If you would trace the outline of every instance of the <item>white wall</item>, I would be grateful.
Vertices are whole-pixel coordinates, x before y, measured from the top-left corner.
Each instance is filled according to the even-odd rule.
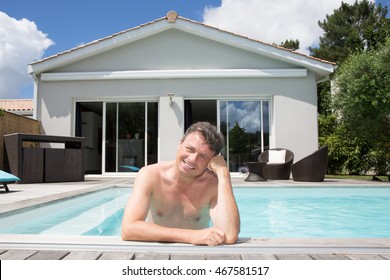
[[[160,98],[159,105],[159,132],[158,130],[159,137],[159,143],[158,147],[159,153],[158,161],[169,161],[175,159],[176,154],[178,145],[180,140],[183,135],[184,131],[184,102],[182,97],[173,97],[172,100],[173,102],[171,107],[169,104],[169,97],[164,96]]]
[[[89,71],[92,69],[96,71],[152,70],[157,69],[233,69],[282,68],[296,68],[295,66],[247,51],[222,44],[217,42],[176,30],[169,30],[158,34],[106,52],[97,56],[94,56],[66,66],[56,70],[56,72]]]
[[[276,94],[273,98],[273,112],[272,141],[272,147],[276,147],[287,148],[294,152],[294,162],[298,160],[318,149],[318,123],[317,104],[316,85],[313,79],[310,79],[313,74],[309,72],[309,76],[305,82],[299,80],[292,84],[290,88],[286,88],[283,94]]]
[[[270,147],[285,148],[290,149],[294,154],[294,162],[313,152],[318,146],[318,137],[317,112],[316,107],[305,102],[294,100],[288,97],[282,96],[274,96],[274,114],[273,137],[272,135],[273,145]]]

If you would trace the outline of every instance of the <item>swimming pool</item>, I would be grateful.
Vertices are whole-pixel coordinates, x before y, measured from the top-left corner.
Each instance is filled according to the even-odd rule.
[[[316,237],[349,238],[357,237],[366,238],[390,238],[390,188],[384,187],[331,187],[235,187],[234,189],[241,216],[241,230],[240,237]],[[111,188],[55,203],[8,216],[0,215],[0,234],[38,234],[61,235],[92,235],[115,236],[120,235],[120,228],[124,207],[130,194],[130,188]]]

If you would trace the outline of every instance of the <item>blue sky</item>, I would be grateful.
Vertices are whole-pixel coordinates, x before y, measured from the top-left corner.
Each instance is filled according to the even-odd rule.
[[[139,1],[127,0],[109,0],[111,1],[84,0],[0,0],[0,10],[17,19],[25,18],[36,23],[39,30],[46,34],[55,44],[49,47],[45,52],[45,57],[60,52],[65,51],[81,44],[90,42],[145,23],[165,16],[168,11],[175,10],[181,16],[198,21],[203,21],[203,11],[205,6],[220,6],[221,0],[143,0]]]
[[[0,0],[0,98],[33,98],[33,80],[27,73],[27,65],[35,60],[62,52],[78,46],[148,22],[165,16],[168,11],[175,10],[180,16],[204,23],[242,35],[269,43],[275,43],[279,44],[287,39],[298,39],[301,44],[300,52],[307,54],[307,47],[316,45],[322,32],[317,23],[340,6],[342,0],[328,0],[324,1],[312,0],[159,0],[112,0],[108,1],[84,0]],[[381,0],[382,5],[389,6],[389,0]],[[352,3],[356,0],[344,0],[344,2]]]

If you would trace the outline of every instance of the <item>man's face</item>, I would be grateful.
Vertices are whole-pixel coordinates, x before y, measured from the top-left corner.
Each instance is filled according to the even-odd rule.
[[[214,152],[210,149],[209,145],[205,143],[204,138],[201,133],[195,132],[190,134],[179,144],[178,149],[177,158],[176,158],[179,170],[191,176],[196,176],[202,174],[206,170],[209,160],[214,156]]]

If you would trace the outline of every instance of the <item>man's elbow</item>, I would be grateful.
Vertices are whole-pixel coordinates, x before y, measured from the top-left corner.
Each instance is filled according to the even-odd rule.
[[[122,226],[121,235],[122,240],[126,241],[130,241],[134,240],[134,235],[133,231],[130,226],[125,226],[127,227]]]
[[[238,239],[238,233],[233,233],[235,234],[230,234],[225,236],[224,244],[230,245],[236,243]]]
[[[127,241],[130,240],[129,236],[126,230],[122,229],[121,233],[121,237],[123,241]]]

